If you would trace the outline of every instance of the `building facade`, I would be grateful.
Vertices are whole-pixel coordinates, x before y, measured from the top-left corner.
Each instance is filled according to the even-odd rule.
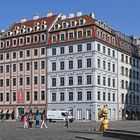
[[[56,15],[52,15],[52,13],[48,13],[46,17],[40,18],[36,15],[33,19],[28,21],[24,18],[18,23],[13,24],[8,30],[2,32],[0,38],[0,108],[1,114],[10,114],[6,116],[7,120],[10,116],[13,119],[18,117],[27,112],[34,112],[39,111],[40,113],[47,110],[65,110],[70,112],[76,120],[92,120],[96,121],[100,120],[99,115],[101,110],[104,105],[108,105],[109,112],[108,115],[109,120],[134,119],[139,119],[140,103],[139,87],[140,83],[140,72],[139,41],[140,40],[131,36],[127,36],[113,29],[108,25],[105,22],[95,19],[94,14],[84,15],[79,11],[75,17],[74,14],[70,14],[69,17],[60,14]]]

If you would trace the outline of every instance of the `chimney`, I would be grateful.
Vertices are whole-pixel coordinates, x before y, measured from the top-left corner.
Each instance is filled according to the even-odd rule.
[[[69,15],[69,18],[73,18],[74,16],[73,12],[72,14],[71,12]]]
[[[23,23],[27,21],[25,17],[22,17],[21,19],[21,23]]]
[[[54,15],[50,12],[48,12],[46,16],[48,17],[52,17],[50,16]]]
[[[66,15],[62,15],[61,18],[62,20],[66,19]]]
[[[90,13],[90,15],[94,20],[95,16],[94,13]]]
[[[34,20],[39,19],[39,15],[34,15],[33,18]]]
[[[82,16],[82,12],[77,12],[77,17],[78,17]]]

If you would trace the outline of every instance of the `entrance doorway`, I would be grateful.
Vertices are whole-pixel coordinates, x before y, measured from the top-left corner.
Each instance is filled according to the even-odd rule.
[[[91,109],[87,109],[86,112],[86,120],[91,120]]]
[[[18,116],[16,117],[20,118],[21,118],[21,117],[24,113],[24,108],[20,107],[19,109],[18,107],[18,115],[17,113]]]

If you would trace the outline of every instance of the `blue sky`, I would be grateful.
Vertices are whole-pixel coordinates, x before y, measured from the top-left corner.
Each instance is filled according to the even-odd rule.
[[[110,25],[115,29],[120,31],[128,35],[132,35],[132,34],[137,36],[140,37],[140,7],[139,9],[140,4],[140,0],[1,0],[0,3],[0,30],[8,28],[11,24],[15,22],[19,22],[21,17],[25,17],[28,19],[32,19],[32,18],[34,14],[39,14],[42,18],[48,11],[56,14],[60,12],[67,15],[70,13],[74,13],[75,15],[78,11],[82,11],[83,14],[88,14],[92,12],[94,12],[96,18],[104,21]]]

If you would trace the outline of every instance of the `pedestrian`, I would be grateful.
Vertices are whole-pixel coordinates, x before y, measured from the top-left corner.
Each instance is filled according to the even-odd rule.
[[[65,127],[69,128],[67,127],[69,127],[69,123],[68,116],[66,116],[65,119]]]
[[[32,114],[29,114],[28,120],[29,126],[29,128],[32,128],[33,121],[33,117]]]
[[[37,113],[36,117],[35,115],[36,123],[36,127],[39,127],[40,122],[41,118],[41,115]]]
[[[42,114],[41,123],[40,129],[41,127],[42,129],[44,125],[45,128],[48,128],[46,124],[46,119],[45,114]]]
[[[28,128],[27,121],[27,115],[26,113],[23,117],[24,128]]]

